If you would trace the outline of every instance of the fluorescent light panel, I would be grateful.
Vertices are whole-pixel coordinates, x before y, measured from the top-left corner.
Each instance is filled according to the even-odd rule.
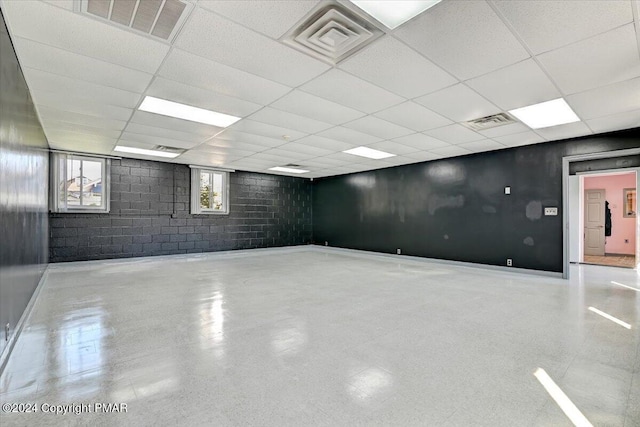
[[[310,172],[307,170],[284,167],[271,167],[273,168],[269,168],[269,170],[277,171],[281,172],[292,173],[300,174]]]
[[[233,116],[191,106],[150,96],[146,96],[139,108],[139,110],[181,119],[221,127],[227,127],[241,119]]]
[[[403,0],[376,0],[372,1],[360,0],[351,0],[355,5],[382,23],[390,29],[394,29],[433,6],[442,0],[407,1]]]
[[[382,159],[396,156],[397,155],[377,150],[362,146],[347,150],[342,152],[372,159]]]
[[[538,129],[581,121],[575,113],[562,97],[554,100],[544,102],[508,111],[526,125],[533,129]]]
[[[180,155],[180,153],[174,153],[170,152],[153,150],[124,146],[116,146],[113,151],[121,152],[139,154],[144,155],[161,157],[170,158],[174,158]]]
[[[592,307],[588,307],[588,311],[589,310],[593,312],[626,328],[627,329],[631,329],[631,325],[627,323],[596,308]]]
[[[574,425],[578,427],[594,427],[575,405],[548,375],[544,369],[538,368],[534,373],[534,375]]]

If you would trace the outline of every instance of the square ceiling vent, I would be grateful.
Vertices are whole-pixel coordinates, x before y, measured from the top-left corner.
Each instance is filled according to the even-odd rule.
[[[193,7],[191,3],[181,0],[76,0],[76,10],[84,14],[107,21],[112,24],[131,29],[164,41],[172,42]]]
[[[363,16],[336,2],[321,2],[318,7],[304,18],[280,39],[283,43],[324,62],[335,65],[358,51],[385,33],[382,30]]]

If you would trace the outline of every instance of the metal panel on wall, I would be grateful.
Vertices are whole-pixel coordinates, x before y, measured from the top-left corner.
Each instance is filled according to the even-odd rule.
[[[34,108],[28,89],[20,68],[3,17],[0,29],[0,122],[0,315],[2,334],[0,341],[0,353],[5,350],[6,343],[4,328],[9,323],[9,334],[15,333],[15,327],[35,290],[48,260],[48,163],[47,142]]]

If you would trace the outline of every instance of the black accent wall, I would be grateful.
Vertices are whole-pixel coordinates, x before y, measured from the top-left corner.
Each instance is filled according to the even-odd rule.
[[[112,160],[111,171],[111,208],[109,214],[74,214],[64,213],[50,214],[50,262],[57,262],[191,253],[307,244],[311,242],[311,181],[300,178],[245,172],[230,172],[230,213],[226,215],[189,215],[190,185],[190,167],[183,165],[123,158]]]
[[[15,327],[35,290],[46,266],[48,255],[48,220],[47,216],[48,170],[48,145],[36,113],[2,16],[0,27],[0,354],[4,351],[7,344],[5,337],[5,325],[10,324],[10,334],[15,334]]]
[[[401,248],[402,254],[441,259],[504,266],[507,258],[512,258],[514,267],[557,272],[562,272],[562,156],[640,147],[640,127],[632,130],[527,146],[322,179],[314,181],[313,198],[313,218],[314,240],[316,244],[389,253]],[[559,216],[542,216],[544,207],[558,207]],[[511,195],[505,195],[505,186],[511,186]]]

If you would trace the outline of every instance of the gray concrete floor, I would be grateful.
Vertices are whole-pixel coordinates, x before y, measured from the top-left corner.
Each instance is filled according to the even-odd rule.
[[[532,374],[542,367],[593,425],[640,426],[640,291],[612,284],[611,280],[640,290],[640,277],[636,271],[587,265],[572,266],[572,280],[497,271],[322,248],[294,248],[51,265],[37,301],[0,381],[0,402],[36,404],[37,413],[0,413],[0,425],[132,425],[343,426],[366,425],[420,426],[571,426],[571,422]],[[85,404],[95,411],[94,403],[127,403],[127,413],[90,413],[58,415],[43,412],[51,405]],[[630,330],[587,309],[592,306],[630,324]]]

